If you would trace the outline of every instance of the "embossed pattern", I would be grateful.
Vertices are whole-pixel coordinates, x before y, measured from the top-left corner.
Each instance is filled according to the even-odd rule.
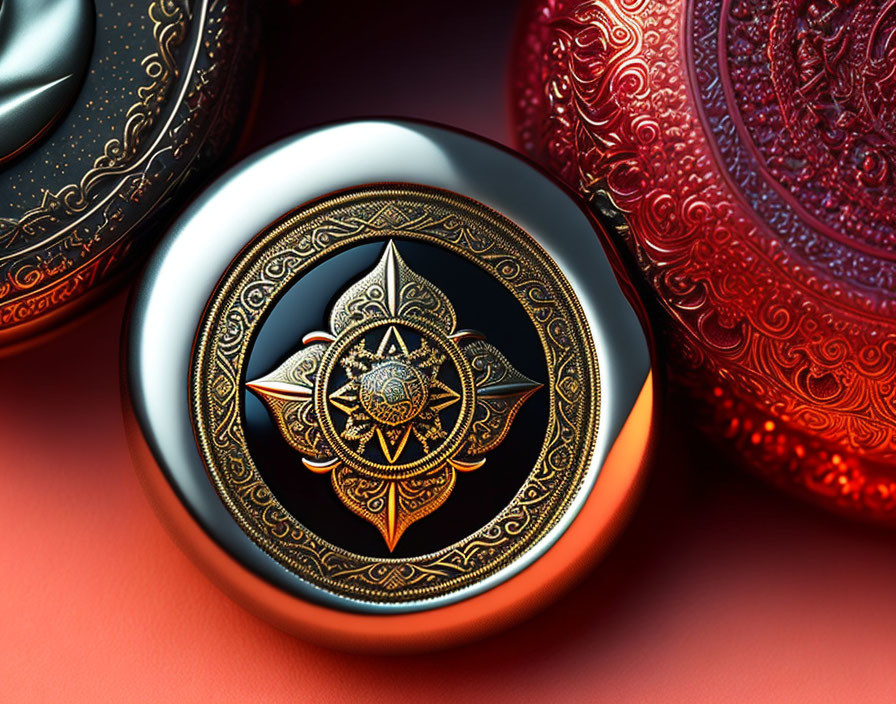
[[[333,333],[308,333],[310,347],[299,350],[270,374],[246,384],[267,405],[288,442],[307,457],[302,461],[309,470],[321,474],[330,473],[333,487],[345,506],[377,527],[391,552],[408,526],[436,510],[447,500],[456,480],[455,473],[478,470],[486,460],[471,458],[497,446],[506,436],[517,409],[542,386],[513,369],[500,352],[471,331],[455,331],[456,311],[441,290],[406,266],[393,240],[389,242],[378,264],[337,299],[330,317]],[[300,368],[301,384],[291,382]],[[293,414],[292,403],[306,410]],[[313,432],[316,442],[306,442]],[[416,346],[404,338],[417,339]],[[307,371],[309,361],[317,365]]]
[[[512,224],[472,201],[441,191],[403,186],[399,189],[368,188],[322,201],[264,232],[223,277],[200,327],[191,380],[194,426],[209,473],[221,497],[245,532],[283,565],[310,582],[340,594],[367,600],[409,601],[446,594],[496,572],[537,543],[557,521],[575,497],[591,461],[599,415],[599,386],[595,351],[579,303],[554,263]],[[507,287],[527,313],[541,340],[548,368],[549,415],[541,454],[511,503],[481,529],[449,547],[427,555],[405,559],[382,559],[353,554],[319,538],[287,512],[267,487],[248,450],[242,423],[240,377],[251,340],[267,310],[289,284],[324,257],[361,242],[393,237],[415,240],[444,248],[477,264]],[[295,448],[326,460],[327,446],[343,440],[315,423],[327,397],[321,391],[312,401],[277,414],[279,427]],[[339,462],[331,476],[338,490],[369,511],[373,523],[389,498],[386,474],[361,465],[364,460]],[[404,471],[400,510],[412,518],[447,497],[456,478],[451,464],[430,467],[421,462],[420,471]],[[355,285],[335,304],[330,326],[346,331],[373,325],[401,301],[389,302],[386,287],[363,296]],[[471,381],[485,388],[510,390],[521,378],[502,355],[485,342],[473,340],[462,363],[469,364]],[[474,429],[470,455],[484,452],[499,439],[522,398],[511,392],[495,407],[478,408],[468,421]],[[436,310],[440,326],[454,325],[453,309],[440,291],[428,285],[407,298],[411,309],[429,318]],[[320,361],[314,334],[295,362],[280,369],[294,384],[326,388],[314,371]],[[337,342],[321,354],[335,355]],[[343,450],[338,457],[351,459],[352,452]]]
[[[29,202],[31,194],[18,193],[14,211],[0,217],[0,334],[64,307],[117,273],[150,243],[134,243],[131,230],[147,217],[154,216],[196,170],[219,156],[229,139],[231,128],[241,109],[237,106],[224,107],[227,95],[242,99],[246,86],[237,79],[236,60],[245,58],[246,37],[239,39],[236,32],[253,32],[245,23],[245,6],[237,0],[196,5],[172,0],[144,0],[155,51],[141,59],[143,79],[133,90],[132,102],[113,138],[95,145],[98,152],[90,167],[73,182],[61,187],[52,186],[52,169],[30,178],[40,205],[14,212]],[[200,23],[195,47],[188,47],[188,37]]]
[[[758,471],[829,506],[886,521],[896,521],[896,324],[893,320],[896,241],[893,218],[893,135],[894,15],[891,3],[766,0],[552,1],[535,2],[517,54],[516,115],[521,144],[585,194],[613,225],[655,291],[667,316],[662,331],[675,383],[703,401],[706,431],[729,438]]]

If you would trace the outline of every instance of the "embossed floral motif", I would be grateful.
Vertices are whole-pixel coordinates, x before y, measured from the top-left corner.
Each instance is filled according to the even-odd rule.
[[[385,185],[362,187],[334,196],[271,226],[236,261],[211,298],[198,335],[191,370],[191,405],[194,430],[210,477],[221,500],[246,534],[289,572],[321,588],[349,598],[394,603],[436,598],[477,583],[501,570],[545,538],[579,493],[592,463],[602,408],[598,359],[584,313],[555,263],[539,248],[531,246],[524,232],[475,201],[427,187]],[[415,557],[387,558],[357,554],[327,540],[290,513],[267,484],[253,458],[242,422],[245,399],[241,370],[246,368],[251,345],[269,310],[292,283],[328,255],[362,243],[397,237],[452,252],[483,270],[511,292],[526,313],[541,341],[546,368],[544,394],[548,409],[541,453],[511,501],[496,515],[462,539]],[[507,373],[484,341],[470,366],[480,387],[500,379]],[[320,433],[308,417],[315,405],[296,403],[285,417],[297,441],[313,443]],[[310,345],[309,357],[298,366],[293,378],[312,385],[327,345]],[[500,426],[486,415],[479,441],[485,451]],[[495,397],[491,400],[499,412],[508,400]],[[215,391],[229,384],[230,391],[222,398]]]
[[[475,331],[456,329],[456,314],[450,301],[437,287],[411,270],[390,241],[376,267],[352,286],[335,303],[330,316],[330,331],[305,334],[302,348],[264,378],[247,382],[247,386],[265,402],[285,440],[301,454],[306,469],[330,476],[334,490],[347,508],[374,524],[392,551],[408,526],[436,510],[447,500],[457,480],[456,473],[476,470],[485,463],[485,454],[503,441],[520,406],[541,386],[516,371],[502,354]]]

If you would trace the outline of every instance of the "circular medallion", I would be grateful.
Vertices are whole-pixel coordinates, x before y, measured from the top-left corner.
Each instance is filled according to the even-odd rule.
[[[359,400],[364,411],[373,423],[392,426],[400,426],[408,423],[421,414],[429,399],[429,381],[419,370],[405,359],[390,359],[381,361],[363,371],[359,377],[352,382],[356,384]]]
[[[599,424],[600,383],[595,350],[579,303],[561,272],[529,236],[511,222],[468,198],[430,188],[399,186],[362,188],[318,201],[259,234],[233,265],[213,294],[198,336],[192,371],[194,428],[215,487],[234,517],[255,542],[294,573],[337,594],[374,601],[406,601],[442,596],[494,573],[539,541],[574,499],[589,465]],[[293,449],[288,471],[312,473],[320,486],[335,493],[344,510],[331,519],[351,523],[355,531],[377,531],[390,554],[399,546],[405,531],[420,522],[416,545],[426,545],[422,552],[397,558],[364,554],[316,534],[302,520],[302,501],[272,489],[265,477],[275,469],[263,467],[249,447],[245,388],[264,404],[283,441]],[[329,281],[314,292],[331,303],[320,329],[296,329],[287,334],[297,348],[258,379],[246,374],[254,343],[270,312],[289,290],[322,263],[373,242],[378,252],[374,265],[351,280]],[[490,466],[489,455],[503,443],[513,443],[517,413],[538,394],[548,413],[524,429],[543,438],[537,452],[531,455],[504,503],[466,535],[446,545],[440,531],[426,531],[428,519],[461,492],[470,473],[507,475],[507,468]],[[505,351],[490,342],[490,331],[466,328],[462,314],[485,292],[497,307],[518,308],[539,348],[522,354],[545,378],[532,379],[514,366],[514,348]],[[471,264],[494,281],[499,292],[471,290],[457,306],[439,284],[476,286],[477,279],[462,276]],[[403,256],[403,249],[440,273],[439,280],[421,276]]]
[[[473,372],[469,362],[443,328],[418,322],[409,316],[387,318],[351,328],[351,333],[338,340],[323,356],[315,385],[315,409],[325,441],[346,461],[367,475],[383,479],[414,477],[443,462],[457,452],[469,432],[475,408]],[[409,440],[418,447],[416,452],[405,452]],[[391,242],[388,251],[404,266]],[[446,423],[443,415],[447,410],[454,417]]]
[[[428,649],[478,637],[522,618],[560,593],[609,546],[638,493],[652,434],[653,392],[649,347],[636,302],[625,297],[592,219],[567,192],[520,157],[481,139],[430,125],[374,119],[319,128],[272,146],[224,175],[178,220],[148,266],[129,316],[125,362],[125,417],[137,469],[157,511],[178,542],[229,595],[286,630],[341,648],[386,651]]]

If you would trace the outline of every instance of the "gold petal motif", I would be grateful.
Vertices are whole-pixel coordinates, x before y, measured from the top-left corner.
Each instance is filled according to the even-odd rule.
[[[330,325],[336,336],[357,325],[379,319],[399,318],[411,321],[420,320],[430,323],[447,335],[452,333],[456,325],[456,315],[453,307],[446,295],[431,283],[411,270],[399,255],[393,242],[389,241],[383,255],[373,270],[349,288],[336,302],[331,312]]]
[[[476,340],[461,348],[473,370],[476,389],[476,409],[465,448],[465,452],[471,455],[480,455],[488,452],[500,444],[508,432],[516,414],[525,401],[542,386],[517,371],[497,348],[482,340]]]
[[[371,523],[379,530],[391,552],[406,529],[413,523],[436,510],[446,501],[455,484],[456,475],[452,466],[447,463],[414,478],[395,481],[367,477],[344,465],[340,465],[332,474],[332,485],[343,503],[352,511]]]
[[[245,383],[247,387],[255,393],[267,406],[282,435],[293,448],[312,460],[319,461],[331,459],[332,455],[324,442],[313,404],[313,394],[314,382],[326,345],[318,343],[304,347],[265,377]]]
[[[470,330],[455,331],[456,321],[452,304],[437,287],[408,268],[390,240],[376,266],[338,298],[330,316],[331,331],[308,333],[302,340],[306,346],[265,377],[247,383],[269,409],[286,441],[303,455],[304,468],[319,474],[331,473],[331,483],[345,506],[378,528],[391,552],[408,526],[436,510],[448,498],[456,481],[456,472],[472,472],[485,464],[484,454],[503,441],[519,408],[541,385],[519,373],[495,347],[484,341],[484,334]],[[439,455],[439,443],[449,435],[439,414],[463,400],[462,394],[437,377],[447,358],[445,345],[457,345],[466,377],[473,380],[466,393],[475,395],[474,411],[463,422],[469,425],[464,445]],[[371,471],[331,450],[326,439],[328,432],[338,432],[339,439],[348,443],[359,457],[373,444],[378,447],[388,466],[398,466],[408,445],[415,442],[428,458],[416,473],[398,478]],[[324,390],[315,388],[328,346],[336,344],[339,357],[328,356],[327,366],[339,364],[348,380],[326,395],[327,406],[346,416],[340,430],[334,431],[330,417],[318,418],[315,401]],[[403,323],[425,322],[416,342],[410,347],[398,327]],[[369,345],[364,336],[371,328],[356,329],[366,323],[386,328],[379,341]],[[346,347],[338,347],[343,340],[352,342]]]

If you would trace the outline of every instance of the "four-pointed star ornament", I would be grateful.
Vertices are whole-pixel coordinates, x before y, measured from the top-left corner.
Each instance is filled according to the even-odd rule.
[[[485,463],[484,455],[502,442],[520,406],[542,386],[516,371],[504,356],[477,331],[457,330],[454,306],[440,289],[408,268],[391,240],[376,266],[342,294],[331,310],[328,332],[311,332],[301,340],[304,346],[271,373],[245,384],[265,402],[284,439],[301,454],[306,469],[331,476],[332,485],[343,504],[378,528],[391,552],[408,526],[436,510],[449,498],[459,472],[475,471]]]

